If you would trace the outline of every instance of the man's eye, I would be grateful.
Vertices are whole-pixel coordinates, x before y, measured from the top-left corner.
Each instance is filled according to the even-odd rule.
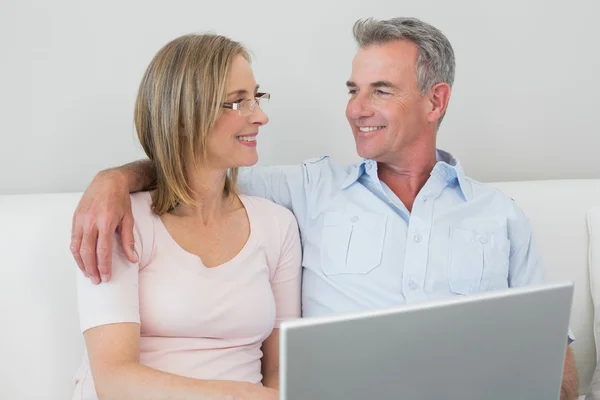
[[[380,95],[388,95],[390,94],[381,90],[375,90],[375,94]]]
[[[357,90],[355,89],[349,89],[348,94],[349,94],[353,95],[357,93]]]

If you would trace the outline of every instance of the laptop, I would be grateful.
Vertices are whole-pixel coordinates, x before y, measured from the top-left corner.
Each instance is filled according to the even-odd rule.
[[[573,282],[565,282],[509,289],[358,314],[307,318],[284,322],[280,328],[280,400],[385,400],[389,399],[474,400],[542,400],[559,399],[573,292]]]

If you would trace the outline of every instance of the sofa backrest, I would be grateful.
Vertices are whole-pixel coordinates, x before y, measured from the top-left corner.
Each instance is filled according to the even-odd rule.
[[[72,215],[82,194],[76,193],[63,194],[49,194],[0,196],[0,314],[2,318],[2,328],[0,332],[0,398],[26,400],[32,399],[63,400],[72,398],[73,378],[82,356],[83,338],[79,330],[75,276],[79,271],[69,250]]]
[[[69,250],[72,214],[82,193],[47,194],[0,196],[0,310],[3,319],[0,331],[0,398],[26,400],[32,399],[63,400],[71,397],[73,377],[82,357],[83,340],[79,330],[76,299],[75,276],[79,272]],[[600,180],[575,180],[491,183],[516,201],[530,218],[548,275],[549,280],[573,280],[576,284],[571,322],[576,341],[573,345],[575,352],[582,390],[586,389],[595,365],[596,357],[592,325],[593,309],[590,295],[588,266],[588,237],[585,214],[588,209],[600,203]]]
[[[586,212],[600,203],[600,179],[588,180],[557,180],[490,183],[513,198],[529,218],[534,230],[535,239],[540,249],[548,280],[553,281],[571,280],[575,282],[571,322],[571,327],[576,340],[572,345],[576,358],[582,394],[586,391],[596,365],[596,347],[594,341],[593,325],[594,313],[590,291],[589,269],[588,265],[589,239]]]

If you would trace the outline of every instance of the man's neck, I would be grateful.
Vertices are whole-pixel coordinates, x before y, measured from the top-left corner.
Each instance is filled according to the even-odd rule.
[[[407,208],[410,212],[418,194],[428,180],[433,169],[437,161],[436,156],[436,150],[434,146],[433,148],[426,151],[412,151],[402,155],[392,162],[378,162],[378,177],[382,181],[394,192]]]

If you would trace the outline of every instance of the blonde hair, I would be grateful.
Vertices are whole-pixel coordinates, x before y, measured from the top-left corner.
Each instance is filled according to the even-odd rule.
[[[193,194],[185,172],[190,166],[186,165],[186,157],[191,157],[196,170],[198,157],[201,153],[206,161],[206,145],[207,137],[222,112],[222,104],[226,98],[228,72],[234,57],[240,54],[250,62],[250,56],[241,44],[223,36],[210,34],[192,34],[182,36],[168,43],[155,55],[147,69],[140,84],[135,106],[135,124],[139,140],[156,173],[156,185],[152,194],[153,209],[159,216],[181,204],[194,205]],[[236,167],[228,171],[225,182],[224,197],[234,193],[238,171]]]

